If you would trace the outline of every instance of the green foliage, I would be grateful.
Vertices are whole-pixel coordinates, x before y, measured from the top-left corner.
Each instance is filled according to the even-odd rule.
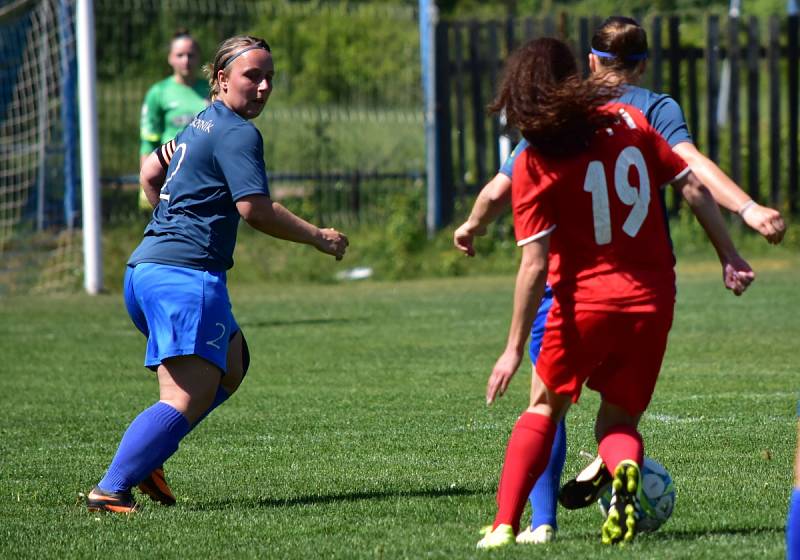
[[[372,279],[381,281],[417,278],[470,276],[492,274],[515,274],[519,257],[510,218],[504,217],[490,227],[487,236],[475,239],[476,258],[466,258],[452,246],[452,236],[455,225],[444,229],[432,238],[428,239],[425,222],[425,192],[421,189],[411,189],[389,195],[375,211],[382,217],[376,221],[361,224],[333,222],[326,224],[345,232],[351,241],[345,260],[338,262],[307,247],[268,237],[242,223],[234,256],[235,265],[230,274],[233,283],[252,284],[278,282],[305,282],[334,283],[342,271],[357,267],[370,267],[373,271]],[[139,215],[104,230],[105,284],[110,291],[120,290],[126,259],[139,242],[147,217]],[[787,237],[779,248],[770,246],[758,235],[742,224],[738,217],[730,217],[729,231],[744,258],[783,258],[800,250],[800,234],[797,227],[789,227]],[[714,252],[705,234],[691,213],[684,209],[671,221],[671,235],[678,259],[714,258]],[[291,209],[310,220],[315,220],[319,210],[310,196],[287,204]],[[467,211],[461,207],[457,215],[465,216]]]
[[[270,105],[255,123],[266,137],[267,157],[271,170],[316,171],[351,169],[378,169],[395,171],[420,168],[422,159],[422,123],[418,29],[413,9],[396,5],[364,5],[355,3],[242,1],[201,3],[141,1],[135,5],[106,0],[97,3],[97,36],[104,38],[98,52],[98,92],[103,174],[113,176],[134,173],[138,165],[138,129],[139,109],[147,87],[171,73],[165,62],[169,39],[177,27],[187,27],[199,42],[203,60],[211,60],[220,41],[233,34],[251,34],[265,37],[271,45],[277,73]]]
[[[266,37],[273,45],[277,71],[286,85],[287,98],[298,104],[334,104],[356,101],[357,105],[373,103],[395,106],[412,105],[420,100],[419,88],[418,39],[416,23],[411,12],[391,14],[384,10],[362,6],[352,6],[345,3],[332,5],[312,1],[302,10],[275,9],[273,18],[261,18],[254,22],[251,33]]]
[[[499,18],[511,13],[521,16],[529,15],[536,17],[540,15],[564,13],[574,16],[582,15],[591,16],[628,15],[640,18],[657,13],[700,14],[714,13],[721,14],[727,13],[730,2],[726,0],[500,0],[486,2],[478,0],[440,0],[436,3],[445,15],[455,17],[473,17],[477,15]],[[746,16],[753,15],[761,16],[786,13],[786,0],[743,1],[742,14]]]
[[[144,511],[132,516],[87,514],[79,498],[101,478],[129,421],[158,398],[155,380],[142,366],[144,339],[132,326],[119,296],[9,297],[0,306],[0,349],[4,358],[0,407],[0,543],[7,558],[87,558],[91,557],[351,559],[402,558],[553,558],[730,559],[781,558],[796,436],[796,320],[800,297],[796,283],[800,263],[796,258],[755,262],[762,274],[747,295],[737,299],[722,291],[714,262],[702,260],[679,267],[679,303],[660,380],[641,427],[649,454],[668,466],[678,492],[675,513],[662,529],[621,550],[600,545],[597,508],[559,512],[559,536],[556,543],[479,555],[475,550],[479,528],[493,519],[498,474],[508,433],[528,400],[529,366],[526,359],[504,398],[490,408],[484,402],[485,382],[505,342],[514,281],[512,276],[350,284],[330,286],[270,283],[245,286],[231,279],[233,308],[249,342],[253,362],[242,388],[189,435],[165,469],[179,502],[168,509],[137,494]],[[580,452],[594,453],[593,420],[599,399],[588,389],[569,413],[566,476],[575,475],[587,462]]]

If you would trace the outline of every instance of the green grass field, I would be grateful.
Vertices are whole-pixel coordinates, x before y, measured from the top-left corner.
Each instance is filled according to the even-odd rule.
[[[669,467],[678,491],[676,510],[663,529],[622,550],[599,545],[599,510],[561,511],[559,540],[542,548],[518,547],[487,555],[475,551],[479,527],[492,520],[497,479],[508,432],[527,401],[528,365],[522,368],[508,395],[492,408],[486,408],[482,391],[494,360],[503,346],[511,305],[513,277],[497,277],[320,286],[232,286],[233,305],[255,359],[241,391],[187,438],[167,466],[167,475],[178,497],[177,507],[165,508],[142,498],[143,512],[130,517],[87,514],[78,497],[100,479],[129,420],[156,398],[156,381],[142,368],[143,340],[129,322],[119,294],[97,297],[6,298],[0,301],[0,348],[3,361],[0,391],[0,557],[317,558],[656,558],[781,558],[795,442],[800,259],[784,257],[753,261],[760,276],[750,292],[738,299],[723,291],[716,264],[694,260],[679,267],[679,305],[661,380],[642,426],[649,454]],[[589,391],[569,415],[568,475],[587,464],[580,451],[594,451],[591,428],[598,398]]]

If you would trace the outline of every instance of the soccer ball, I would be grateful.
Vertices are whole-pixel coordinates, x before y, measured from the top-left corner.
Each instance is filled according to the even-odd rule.
[[[671,515],[674,507],[676,496],[672,478],[664,466],[652,459],[645,457],[642,472],[642,492],[645,498],[641,504],[643,517],[637,522],[637,530],[644,532],[652,532],[658,529]],[[604,517],[607,516],[611,498],[611,491],[610,487],[598,500],[598,504]]]

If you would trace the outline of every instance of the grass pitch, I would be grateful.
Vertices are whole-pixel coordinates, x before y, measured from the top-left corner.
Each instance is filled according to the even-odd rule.
[[[0,557],[319,558],[485,558],[475,550],[479,527],[492,521],[496,483],[507,437],[528,396],[528,364],[523,365],[508,394],[490,409],[484,405],[483,389],[493,362],[503,347],[511,308],[513,277],[318,286],[232,286],[233,307],[249,341],[254,361],[240,392],[195,430],[165,467],[179,502],[168,509],[139,496],[145,510],[131,517],[87,514],[78,497],[100,479],[128,422],[157,397],[155,379],[142,368],[144,341],[127,319],[120,295],[9,299],[0,300]],[[662,529],[624,549],[601,547],[599,510],[561,511],[558,541],[543,547],[517,547],[490,554],[493,558],[781,558],[795,444],[800,260],[790,257],[754,262],[760,277],[747,295],[736,299],[722,289],[718,265],[694,261],[679,267],[679,302],[667,356],[653,403],[642,424],[648,454],[667,465],[678,492],[675,514]],[[580,451],[593,452],[592,423],[598,399],[588,390],[568,418],[567,474],[574,474],[587,463]]]

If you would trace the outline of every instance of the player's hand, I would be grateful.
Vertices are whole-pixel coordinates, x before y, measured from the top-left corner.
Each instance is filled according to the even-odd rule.
[[[738,255],[735,256],[723,262],[723,280],[726,288],[732,291],[737,296],[741,295],[753,281],[755,278],[755,273],[747,262]]]
[[[475,256],[475,251],[473,243],[475,235],[481,236],[486,234],[486,228],[475,229],[467,222],[465,222],[454,231],[454,246],[463,253],[468,256]]]
[[[777,244],[781,242],[784,236],[786,229],[786,225],[779,211],[774,209],[757,204],[753,204],[743,212],[742,217],[743,221],[751,228],[759,233],[771,244]]]
[[[496,398],[503,395],[520,364],[522,359],[521,353],[513,350],[506,350],[498,359],[489,378],[486,391],[486,399],[487,405],[492,404]]]
[[[342,233],[332,228],[320,229],[320,235],[317,240],[316,248],[322,252],[334,256],[337,260],[342,260],[349,244],[347,237]]]

